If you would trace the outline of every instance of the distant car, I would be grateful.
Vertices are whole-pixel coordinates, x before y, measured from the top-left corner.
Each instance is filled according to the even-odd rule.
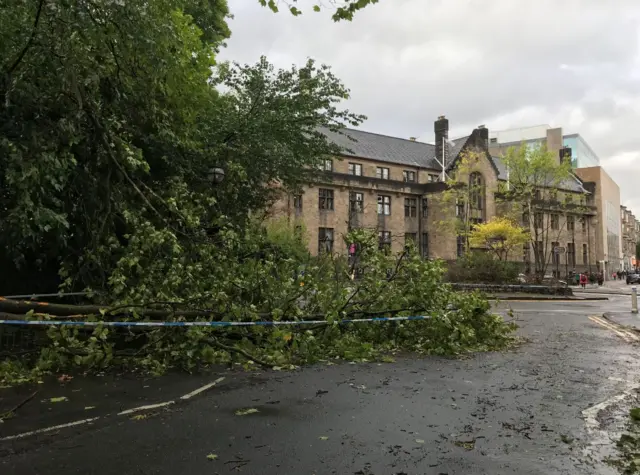
[[[640,284],[640,273],[629,273],[628,275],[627,273],[626,281],[627,285],[632,284]]]

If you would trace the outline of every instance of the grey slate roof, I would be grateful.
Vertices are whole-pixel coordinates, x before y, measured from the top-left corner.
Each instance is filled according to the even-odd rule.
[[[330,140],[344,149],[344,155],[403,165],[413,166],[436,170],[440,170],[441,166],[435,155],[435,145],[423,142],[389,136],[348,128],[342,129],[342,133],[332,132],[324,127],[319,130]],[[449,151],[447,169],[463,148],[470,136],[467,136],[451,140],[452,144]],[[563,184],[563,188],[571,191],[580,192],[586,192],[577,176]],[[507,180],[506,166],[501,158],[491,156],[498,171],[498,179]]]
[[[333,132],[323,128],[321,132],[327,136],[332,142],[346,149],[345,155],[404,165],[407,165],[437,170],[442,167],[435,158],[435,145],[422,142],[377,134],[349,128],[342,129],[342,134]],[[456,157],[469,137],[463,137],[453,141],[454,145],[450,148],[449,159]]]
[[[581,181],[574,175],[572,173],[572,178],[567,180],[562,183],[561,189],[577,192],[588,192],[584,188]],[[491,157],[499,172],[498,180],[507,181],[507,170],[503,160],[499,157],[492,156]]]

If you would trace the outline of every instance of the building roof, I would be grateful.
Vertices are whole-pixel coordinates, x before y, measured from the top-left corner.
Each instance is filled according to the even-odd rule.
[[[561,189],[569,191],[579,192],[584,193],[588,192],[583,186],[582,181],[572,173],[570,178],[565,181],[561,184]],[[498,179],[503,181],[507,181],[507,169],[505,164],[502,158],[494,156],[491,157],[498,171]]]
[[[442,167],[435,156],[436,150],[435,145],[423,142],[389,136],[348,128],[342,129],[340,134],[324,128],[320,131],[327,136],[329,140],[343,148],[345,155],[398,164],[438,170]],[[469,137],[463,137],[454,140],[449,153],[449,163],[458,155]]]
[[[403,165],[412,166],[436,170],[441,170],[441,163],[435,158],[436,148],[433,144],[373,133],[351,128],[345,128],[338,132],[333,132],[323,127],[321,131],[330,141],[343,148],[344,155]],[[450,149],[447,162],[447,169],[450,169],[460,152],[471,136],[465,136],[450,141]],[[564,189],[577,192],[585,192],[581,181],[576,177],[572,175],[572,179],[566,181],[563,185]],[[506,167],[502,159],[498,157],[491,156],[500,180],[506,181],[507,177]]]

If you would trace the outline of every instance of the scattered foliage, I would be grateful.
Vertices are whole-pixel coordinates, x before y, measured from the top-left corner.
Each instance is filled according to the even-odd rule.
[[[518,263],[495,259],[493,255],[487,252],[475,251],[466,254],[454,262],[450,263],[447,272],[447,278],[448,282],[465,283],[506,284],[513,284],[518,283],[519,267]]]

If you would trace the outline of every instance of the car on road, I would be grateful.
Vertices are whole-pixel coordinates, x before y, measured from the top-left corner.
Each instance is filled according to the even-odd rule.
[[[627,274],[626,281],[626,285],[633,284],[640,284],[640,273],[635,272],[637,273],[631,273]]]

